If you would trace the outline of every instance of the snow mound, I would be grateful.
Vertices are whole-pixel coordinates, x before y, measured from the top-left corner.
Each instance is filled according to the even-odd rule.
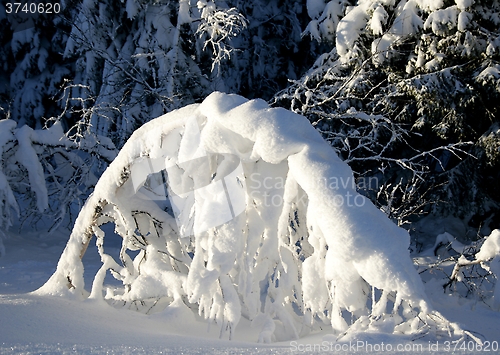
[[[335,153],[304,117],[280,108],[271,108],[262,100],[249,100],[236,95],[213,93],[200,104],[191,105],[164,115],[144,125],[135,132],[100,179],[79,215],[55,273],[36,294],[86,298],[148,313],[161,312],[185,315],[193,311],[219,326],[222,335],[232,336],[242,316],[261,330],[258,341],[269,342],[298,338],[329,324],[340,337],[350,332],[367,330],[421,336],[428,333],[454,335],[463,334],[458,326],[448,322],[428,305],[422,283],[408,254],[409,234],[394,224],[368,200],[356,192],[352,171]],[[103,266],[95,276],[90,294],[85,291],[82,257],[94,235]],[[117,261],[105,247],[105,233],[101,225],[114,222],[115,232],[123,240]],[[119,286],[106,284],[108,272],[124,284]]]

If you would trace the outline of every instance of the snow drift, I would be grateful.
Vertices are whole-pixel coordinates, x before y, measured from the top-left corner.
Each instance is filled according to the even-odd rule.
[[[394,224],[369,201],[356,192],[352,171],[335,153],[304,117],[283,109],[271,108],[262,100],[249,101],[237,95],[214,93],[203,102],[174,111],[149,122],[136,131],[100,179],[79,215],[55,273],[37,293],[91,299],[148,313],[164,311],[192,317],[192,310],[220,327],[222,335],[231,337],[242,315],[261,329],[258,341],[265,342],[297,338],[330,323],[335,334],[344,335],[350,330],[369,330],[418,335],[429,333],[461,334],[459,327],[448,322],[429,306],[419,277],[408,254],[409,234]],[[85,291],[82,258],[94,234],[103,265],[95,276],[90,294]],[[101,225],[114,222],[115,232],[123,239],[118,261],[105,248],[105,233]],[[124,284],[119,286],[105,283],[107,272]]]

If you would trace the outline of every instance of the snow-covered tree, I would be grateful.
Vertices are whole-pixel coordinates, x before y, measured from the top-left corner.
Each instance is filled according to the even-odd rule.
[[[64,19],[66,12],[64,6],[57,7],[58,12],[51,15],[36,15],[24,12],[22,6],[17,15],[28,22],[20,24],[16,21],[15,12],[17,7],[8,15],[3,2],[0,7],[2,13],[0,19],[2,26],[0,56],[2,60],[0,94],[0,118],[7,118],[12,119],[20,124],[27,124],[33,128],[39,129],[45,126],[45,119],[58,114],[61,110],[52,98],[57,95],[65,78],[71,75],[71,63],[65,61],[62,56],[67,38],[66,32],[68,28]]]
[[[464,210],[458,215],[466,221],[483,209],[481,200],[496,196],[483,189],[481,181],[495,162],[492,154],[498,147],[496,136],[499,113],[496,103],[500,93],[498,67],[500,36],[498,29],[500,5],[498,1],[365,0],[361,1],[308,1],[308,11],[311,21],[303,34],[323,43],[332,43],[333,49],[318,58],[315,64],[300,80],[294,81],[290,88],[275,97],[278,103],[307,116],[341,154],[358,173],[377,176],[381,182],[378,196],[387,196],[402,200],[409,197],[410,205],[419,206],[420,202],[444,200],[452,203],[440,206],[440,213],[459,212],[455,206],[462,206]],[[462,152],[450,151],[450,144],[461,144],[472,140],[476,148],[468,150],[478,156],[479,161],[472,161]],[[456,181],[460,175],[468,176],[467,189],[471,193],[465,201],[458,202],[461,186],[458,190]],[[415,193],[415,171],[431,173],[420,184],[419,193]],[[409,174],[396,167],[414,162]],[[358,159],[363,161],[363,165],[355,165]],[[380,201],[387,207],[390,201]],[[413,199],[405,190],[415,194]],[[440,189],[446,183],[449,189]],[[438,151],[439,146],[449,147]],[[396,186],[401,190],[394,194]]]
[[[150,313],[166,310],[188,314],[193,310],[220,327],[222,335],[232,336],[241,317],[246,317],[261,330],[258,341],[266,342],[296,338],[330,324],[335,334],[342,336],[349,332],[370,329],[419,336],[430,334],[452,336],[467,336],[465,332],[432,309],[408,253],[409,234],[393,223],[367,199],[355,191],[353,171],[335,153],[304,117],[280,108],[271,109],[262,99],[249,101],[240,96],[214,93],[202,102],[171,112],[144,125],[134,133],[102,176],[79,215],[55,273],[37,293],[84,298]],[[82,258],[94,236],[103,265],[93,279],[90,296],[85,290]],[[118,260],[107,250],[108,238],[123,238]],[[107,272],[124,284],[119,287],[105,284]],[[107,222],[115,225],[115,233],[105,232]]]
[[[91,121],[97,134],[112,134],[116,144],[120,147],[133,130],[151,118],[186,104],[200,100],[214,90],[220,90],[269,97],[286,84],[287,78],[300,75],[294,63],[304,63],[309,56],[297,56],[300,41],[302,5],[297,1],[284,3],[255,1],[244,3],[237,1],[194,1],[182,0],[166,4],[129,0],[124,7],[121,3],[110,3],[105,6],[96,2],[83,2],[75,19],[70,40],[66,47],[65,56],[76,61],[77,70],[71,84],[84,85],[84,91],[74,86],[72,96],[93,100],[95,109]]]
[[[66,58],[75,60],[77,68],[70,83],[71,97],[91,102],[93,107],[88,123],[96,134],[110,136],[119,147],[133,130],[149,119],[169,111],[182,104],[191,102],[207,93],[207,81],[200,75],[200,71],[191,56],[192,52],[187,36],[195,34],[189,26],[192,21],[189,1],[183,0],[166,4],[151,1],[141,2],[130,0],[125,4],[108,1],[104,3],[93,1],[83,1],[75,17],[70,38],[66,46],[64,54]]]

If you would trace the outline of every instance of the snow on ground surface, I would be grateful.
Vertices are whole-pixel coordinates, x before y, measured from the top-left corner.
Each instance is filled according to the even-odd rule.
[[[435,351],[436,342],[412,342],[394,335],[370,333],[356,335],[342,344],[334,344],[328,330],[307,336],[296,342],[285,342],[263,345],[256,343],[258,332],[242,319],[233,341],[218,339],[219,331],[215,326],[209,332],[205,321],[179,315],[176,322],[170,324],[163,320],[161,314],[146,316],[133,311],[117,310],[109,306],[69,300],[57,297],[43,297],[30,294],[46,282],[55,270],[58,259],[68,239],[69,232],[42,236],[35,234],[11,235],[5,242],[7,254],[0,259],[0,354],[284,354],[317,352],[343,354],[360,353],[451,354],[454,344],[446,351],[444,339],[439,342],[439,351]],[[458,322],[466,329],[473,330],[481,334],[494,345],[494,341],[500,341],[500,315],[480,302],[465,301],[442,293],[439,286],[429,282],[426,288],[434,307],[451,321]],[[86,277],[92,277],[101,265],[98,256],[91,256],[86,262]],[[418,259],[419,264],[436,261],[431,253],[422,253]],[[406,351],[396,352],[398,345],[406,347]],[[487,353],[500,353],[491,347]],[[472,353],[458,350],[454,353]]]
[[[250,336],[230,342],[218,339],[218,331],[207,332],[206,322],[186,321],[181,316],[175,324],[168,324],[162,320],[161,315],[148,317],[133,311],[117,310],[106,305],[97,306],[93,303],[72,301],[57,297],[40,297],[29,293],[43,285],[54,271],[59,257],[67,241],[67,236],[60,234],[40,237],[34,236],[11,236],[6,242],[7,255],[0,259],[0,354],[61,354],[65,353],[80,354],[196,354],[215,353],[219,354],[240,353],[286,353],[286,349],[279,345],[272,348],[260,346]],[[86,264],[95,274],[101,263],[97,257]]]

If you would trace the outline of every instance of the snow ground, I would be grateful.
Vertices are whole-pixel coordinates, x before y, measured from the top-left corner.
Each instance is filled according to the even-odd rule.
[[[394,353],[417,354],[443,354],[452,353],[454,345],[450,344],[450,352],[445,349],[445,339],[439,341],[439,351],[435,351],[436,341],[411,342],[407,339],[392,335],[372,333],[353,335],[350,343],[334,344],[326,329],[323,333],[310,335],[296,342],[284,342],[267,345],[256,344],[258,332],[250,327],[249,322],[242,321],[238,326],[242,331],[237,331],[234,341],[220,340],[217,327],[209,330],[204,320],[197,321],[191,314],[168,315],[169,323],[163,313],[148,316],[132,311],[118,310],[107,305],[34,295],[30,292],[42,286],[54,271],[69,234],[58,233],[51,235],[26,234],[22,236],[12,235],[4,242],[8,253],[0,261],[0,354],[244,354],[283,354],[319,352],[341,354],[359,353],[386,354]],[[436,285],[428,283],[427,291],[435,307],[450,320],[459,323],[466,329],[475,331],[491,342],[500,341],[500,313],[490,310],[484,303],[467,301],[443,294]],[[89,253],[89,258],[86,262],[89,280],[101,265],[98,257]],[[419,263],[431,262],[430,257],[424,255],[419,258]],[[408,351],[396,352],[397,345],[405,346]],[[489,353],[500,353],[491,347]],[[455,353],[472,353],[469,351],[455,351]],[[364,347],[368,343],[372,348]]]

